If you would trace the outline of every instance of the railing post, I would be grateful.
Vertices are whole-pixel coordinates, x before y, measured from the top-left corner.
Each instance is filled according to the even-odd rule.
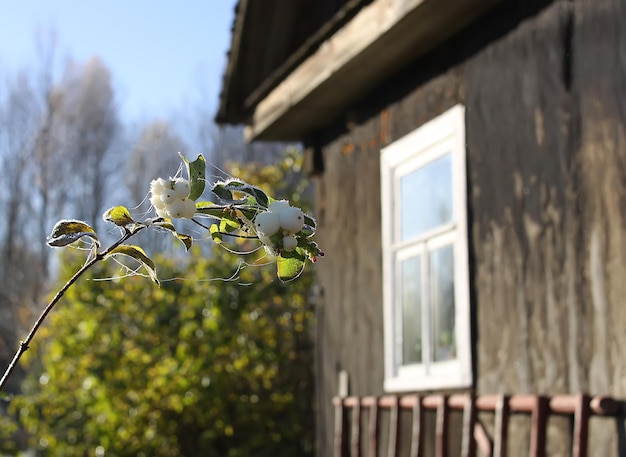
[[[448,431],[449,413],[448,396],[440,396],[440,403],[437,409],[436,430],[436,457],[447,457],[448,453]]]
[[[509,402],[509,396],[499,394],[496,406],[495,416],[494,451],[494,457],[507,457],[508,432],[508,427],[510,411]]]
[[[467,398],[463,415],[463,427],[462,442],[461,457],[476,457],[476,443],[474,437],[474,431],[477,415],[475,400],[473,394],[467,395]]]
[[[578,395],[576,407],[574,415],[574,422],[572,456],[575,457],[586,457],[588,444],[588,424],[591,413],[590,408],[590,397],[583,393]]]
[[[393,403],[390,410],[389,426],[388,449],[388,457],[396,457],[398,448],[398,444],[399,428],[398,424],[399,420],[399,400],[398,396],[393,396]]]
[[[410,457],[421,457],[423,449],[422,448],[422,435],[421,430],[423,417],[422,408],[422,401],[421,397],[416,395],[415,398],[415,404],[413,405],[412,416],[412,423],[411,444]]]
[[[334,457],[343,457],[343,451],[344,432],[343,428],[344,416],[343,418],[344,407],[343,403],[344,399],[340,397],[336,397],[335,413],[334,452]]]
[[[348,396],[348,373],[343,369],[339,374],[338,391],[338,400],[335,407],[335,434],[334,457],[344,457],[344,446],[346,446],[347,431],[346,431],[344,426],[345,416],[344,412],[345,408],[344,402],[346,397]]]
[[[360,453],[361,412],[361,403],[359,398],[357,398],[357,402],[353,409],[352,419],[351,436],[351,457],[359,457]]]
[[[368,457],[378,457],[378,421],[379,399],[375,397],[375,401],[373,405],[370,409],[369,420],[369,450]]]
[[[533,405],[531,436],[530,445],[530,457],[545,457],[546,433],[549,411],[549,398],[543,396],[537,395],[534,399],[535,404]]]

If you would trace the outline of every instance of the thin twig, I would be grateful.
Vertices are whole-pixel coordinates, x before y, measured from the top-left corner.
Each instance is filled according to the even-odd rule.
[[[143,224],[135,227],[131,230],[125,227],[123,236],[105,250],[98,253],[84,264],[65,284],[52,299],[35,322],[29,333],[23,341],[20,341],[19,346],[12,360],[0,380],[0,392],[3,390],[8,378],[16,367],[21,357],[27,350],[36,333],[50,312],[63,296],[68,289],[88,270],[99,261],[103,259],[116,248],[145,227]]]

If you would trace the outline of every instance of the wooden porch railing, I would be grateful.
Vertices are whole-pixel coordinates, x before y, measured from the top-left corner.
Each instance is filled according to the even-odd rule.
[[[369,420],[367,434],[367,457],[379,457],[378,449],[379,409],[390,409],[388,429],[389,433],[386,457],[398,457],[399,411],[404,408],[412,412],[410,457],[422,457],[424,453],[422,432],[423,412],[427,410],[436,411],[435,457],[448,457],[447,447],[449,431],[449,417],[451,410],[463,411],[461,457],[476,457],[477,446],[483,454],[490,457],[506,457],[509,417],[513,414],[531,414],[530,441],[530,457],[545,457],[547,421],[550,415],[565,415],[573,418],[572,457],[587,457],[589,419],[594,416],[624,417],[625,403],[609,397],[601,396],[592,397],[586,394],[545,396],[537,395],[482,395],[474,397],[468,394],[455,394],[450,396],[438,395],[420,396],[416,395],[372,397],[335,397],[333,401],[336,409],[334,452],[335,457],[360,457],[361,441],[364,437],[361,428],[361,415],[363,410],[369,409]],[[489,436],[483,424],[477,417],[478,412],[494,412],[494,426],[493,439]],[[343,426],[348,413],[351,414],[350,427]]]

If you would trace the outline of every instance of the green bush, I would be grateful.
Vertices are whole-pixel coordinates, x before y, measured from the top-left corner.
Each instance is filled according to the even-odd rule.
[[[46,455],[82,456],[86,455],[147,456],[289,456],[310,454],[312,450],[312,355],[310,334],[311,312],[305,303],[311,275],[287,284],[277,281],[271,268],[249,266],[240,270],[235,281],[225,281],[214,278],[229,278],[237,269],[239,259],[219,251],[207,258],[195,251],[184,264],[179,260],[157,259],[160,278],[185,278],[166,281],[157,290],[147,278],[133,277],[110,281],[82,280],[70,290],[39,336],[40,356],[25,385],[23,395],[12,400],[10,408],[19,418],[31,438],[31,445]],[[112,276],[120,272],[109,269],[94,270],[88,279]],[[67,261],[65,278],[76,270],[77,264]]]
[[[204,245],[176,258],[154,257],[162,283],[159,289],[146,277],[134,276],[115,279],[123,270],[113,262],[100,263],[71,287],[51,314],[26,355],[28,372],[22,394],[9,401],[9,415],[0,414],[0,452],[15,453],[16,423],[27,434],[30,448],[37,449],[40,455],[62,456],[311,456],[313,449],[312,311],[306,305],[312,278],[310,270],[288,284],[277,279],[275,267],[257,265],[259,255],[236,256],[218,248],[208,251]],[[263,178],[255,183],[301,204],[304,188],[297,178],[301,162],[292,151],[279,166],[235,168],[235,174]],[[83,259],[65,254],[58,288],[80,267]],[[238,247],[244,251],[258,245],[258,241],[242,240]]]

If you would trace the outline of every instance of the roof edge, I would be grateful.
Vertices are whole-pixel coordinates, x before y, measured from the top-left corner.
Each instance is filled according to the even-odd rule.
[[[377,84],[401,69],[404,65],[427,52],[464,27],[502,0],[376,0],[360,10],[353,18],[326,40],[307,58],[296,67],[273,89],[254,106],[252,115],[245,130],[247,141],[259,140],[284,141],[301,140],[305,135],[329,122],[331,117],[339,113]]]
[[[228,53],[228,57],[225,71],[222,80],[222,90],[219,97],[219,107],[215,119],[218,124],[228,123],[232,110],[228,102],[230,93],[232,88],[233,76],[236,73],[241,55],[241,49],[242,37],[248,9],[249,0],[239,0],[235,8],[235,17],[232,30],[231,42]],[[239,122],[244,123],[245,119],[242,118]]]

